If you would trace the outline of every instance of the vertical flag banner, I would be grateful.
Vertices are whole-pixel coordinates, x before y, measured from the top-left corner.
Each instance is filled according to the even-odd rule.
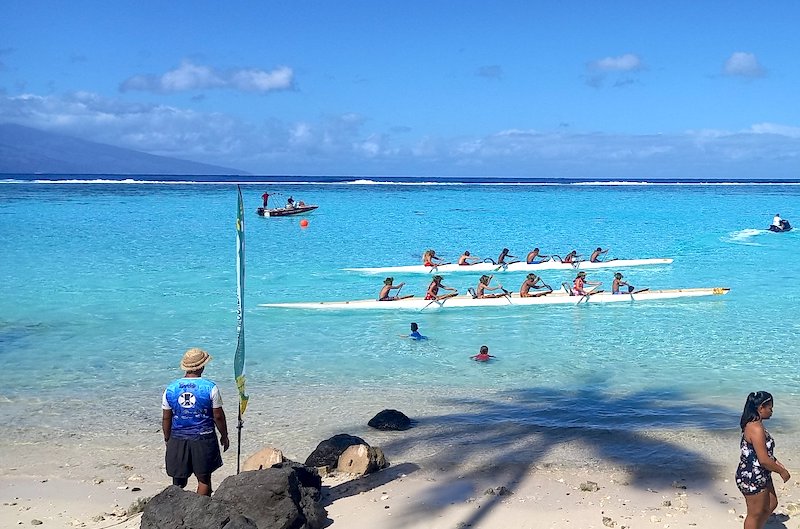
[[[234,362],[234,373],[239,395],[239,420],[245,412],[249,398],[245,390],[245,375],[244,371],[245,363],[244,307],[245,257],[244,222],[244,210],[241,189],[237,185],[238,197],[238,203],[236,227],[237,255],[236,259],[237,269],[237,329],[238,339]]]

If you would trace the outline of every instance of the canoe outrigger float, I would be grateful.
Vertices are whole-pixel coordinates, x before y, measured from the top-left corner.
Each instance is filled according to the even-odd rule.
[[[597,262],[579,261],[572,263],[564,263],[557,260],[551,260],[530,264],[523,262],[518,262],[500,265],[488,262],[477,263],[470,265],[446,264],[435,266],[414,265],[370,268],[346,268],[342,270],[372,274],[401,273],[436,273],[459,272],[507,272],[523,271],[528,272],[540,270],[582,270],[608,268],[620,268],[638,266],[671,264],[674,260],[670,258],[650,258],[646,259],[615,259]]]
[[[662,290],[644,290],[632,293],[616,294],[600,291],[583,296],[570,294],[563,290],[539,292],[532,297],[521,298],[515,293],[493,298],[474,298],[468,295],[457,295],[438,300],[426,300],[422,298],[410,297],[393,301],[362,300],[335,302],[309,302],[260,304],[259,307],[279,308],[345,310],[355,309],[388,310],[427,310],[462,307],[495,307],[533,305],[603,303],[640,301],[720,295],[727,294],[730,289],[718,287]]]

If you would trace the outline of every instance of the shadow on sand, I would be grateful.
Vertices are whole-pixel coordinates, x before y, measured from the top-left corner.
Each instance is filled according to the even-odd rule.
[[[412,430],[387,433],[381,445],[386,453],[413,453],[417,446],[435,447],[420,462],[424,467],[456,472],[460,486],[430,487],[418,501],[426,508],[404,514],[409,524],[440,513],[451,504],[465,502],[479,494],[487,486],[507,485],[511,488],[526,476],[564,453],[574,455],[576,460],[625,470],[627,484],[644,489],[656,486],[669,489],[676,479],[691,478],[695,487],[709,485],[722,466],[691,444],[710,434],[729,436],[737,431],[739,414],[727,408],[692,401],[675,392],[654,390],[620,396],[607,393],[597,384],[598,388],[573,391],[533,388],[501,392],[486,398],[447,400],[439,403],[443,406],[469,411],[422,418]],[[462,522],[462,526],[476,526],[503,497],[490,497],[481,509]],[[366,490],[373,488],[365,481]]]

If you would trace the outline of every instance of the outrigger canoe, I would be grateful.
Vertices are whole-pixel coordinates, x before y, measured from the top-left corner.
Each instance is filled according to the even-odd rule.
[[[627,302],[724,295],[728,293],[730,288],[699,288],[660,290],[645,290],[637,292],[613,295],[609,292],[601,291],[585,296],[570,295],[563,290],[557,290],[545,294],[540,291],[538,297],[528,297],[522,298],[516,293],[494,298],[474,298],[468,295],[459,295],[446,298],[438,301],[412,297],[391,301],[364,300],[333,302],[261,303],[259,307],[299,309],[317,309],[340,310],[360,309],[381,310],[431,310],[445,308],[470,307],[497,307],[535,305],[600,303]]]
[[[314,210],[318,208],[318,205],[306,205],[302,206],[286,207],[266,209],[262,207],[257,208],[256,212],[259,216],[266,217],[277,217],[295,215],[306,213]]]
[[[477,263],[472,265],[444,264],[437,266],[411,265],[387,267],[363,268],[346,268],[342,270],[371,274],[404,273],[432,273],[467,272],[530,272],[540,270],[582,270],[608,268],[621,268],[637,266],[671,264],[674,260],[670,258],[648,258],[646,259],[615,259],[597,262],[583,261],[578,261],[574,263],[564,263],[557,260],[551,260],[530,264],[521,262],[499,265],[488,262]]]

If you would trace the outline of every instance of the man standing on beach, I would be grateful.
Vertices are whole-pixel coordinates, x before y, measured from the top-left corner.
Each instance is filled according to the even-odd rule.
[[[194,474],[198,480],[197,493],[201,495],[210,496],[212,491],[211,474],[223,464],[215,433],[215,425],[220,434],[219,442],[225,451],[229,448],[228,429],[220,392],[213,381],[201,378],[205,365],[213,358],[205,351],[198,348],[191,348],[184,354],[180,366],[185,372],[185,376],[170,383],[162,396],[162,428],[166,445],[166,473],[173,478],[173,484],[181,488],[187,485],[189,477]]]

